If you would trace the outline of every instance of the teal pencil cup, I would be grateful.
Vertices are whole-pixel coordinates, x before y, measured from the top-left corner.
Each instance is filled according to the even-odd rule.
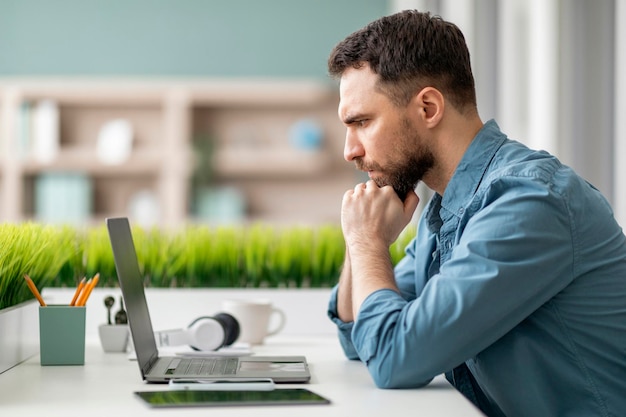
[[[84,365],[85,349],[85,329],[86,307],[80,307],[64,305],[48,305],[39,307],[40,353],[40,361],[42,366],[51,365]]]

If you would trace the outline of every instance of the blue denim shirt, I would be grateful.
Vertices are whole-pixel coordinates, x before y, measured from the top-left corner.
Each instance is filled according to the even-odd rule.
[[[626,414],[626,240],[606,200],[597,190],[548,153],[533,151],[503,135],[494,121],[489,121],[474,138],[442,196],[435,194],[419,220],[416,238],[406,247],[406,255],[395,268],[395,277],[401,294],[387,289],[376,291],[366,298],[354,323],[344,323],[336,317],[336,287],[329,303],[329,316],[338,326],[340,340],[347,357],[365,362],[377,386],[385,388],[405,388],[425,386],[434,377],[465,362],[489,400],[508,416],[617,416]]]

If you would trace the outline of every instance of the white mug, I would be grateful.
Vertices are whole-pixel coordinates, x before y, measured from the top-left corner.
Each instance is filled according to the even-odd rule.
[[[240,334],[237,342],[256,344],[262,344],[265,337],[274,335],[281,331],[286,323],[286,315],[282,310],[273,306],[271,300],[259,299],[252,300],[236,299],[223,300],[222,307],[222,311],[230,314],[236,318],[239,323],[240,329]],[[272,329],[269,328],[271,322],[274,325]]]

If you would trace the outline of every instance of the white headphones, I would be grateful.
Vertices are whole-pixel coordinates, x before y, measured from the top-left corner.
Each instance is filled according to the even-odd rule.
[[[239,336],[240,330],[239,324],[233,316],[227,313],[220,313],[212,317],[200,317],[196,319],[185,329],[180,329],[160,331],[155,332],[155,338],[159,347],[187,345],[196,350],[205,351],[209,351],[216,350],[224,346],[228,346],[235,342]]]

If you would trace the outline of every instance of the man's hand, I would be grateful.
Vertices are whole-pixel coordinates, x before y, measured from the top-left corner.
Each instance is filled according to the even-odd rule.
[[[349,248],[353,246],[378,244],[387,248],[396,240],[401,232],[410,221],[419,201],[417,195],[411,190],[403,203],[390,185],[380,188],[371,180],[366,183],[359,184],[352,190],[348,190],[344,195],[342,203],[341,220],[344,237]]]
[[[347,248],[346,256],[351,260],[346,266],[350,267],[350,274],[342,273],[342,280],[350,279],[350,282],[342,282],[343,293],[341,298],[350,297],[353,317],[357,317],[361,304],[369,294],[383,288],[389,288],[397,291],[389,252],[389,248],[410,221],[419,201],[414,191],[409,192],[404,202],[400,200],[391,186],[379,188],[373,180],[366,183],[359,184],[352,190],[347,191],[343,197],[341,217],[342,228]],[[345,293],[349,288],[350,294]]]

